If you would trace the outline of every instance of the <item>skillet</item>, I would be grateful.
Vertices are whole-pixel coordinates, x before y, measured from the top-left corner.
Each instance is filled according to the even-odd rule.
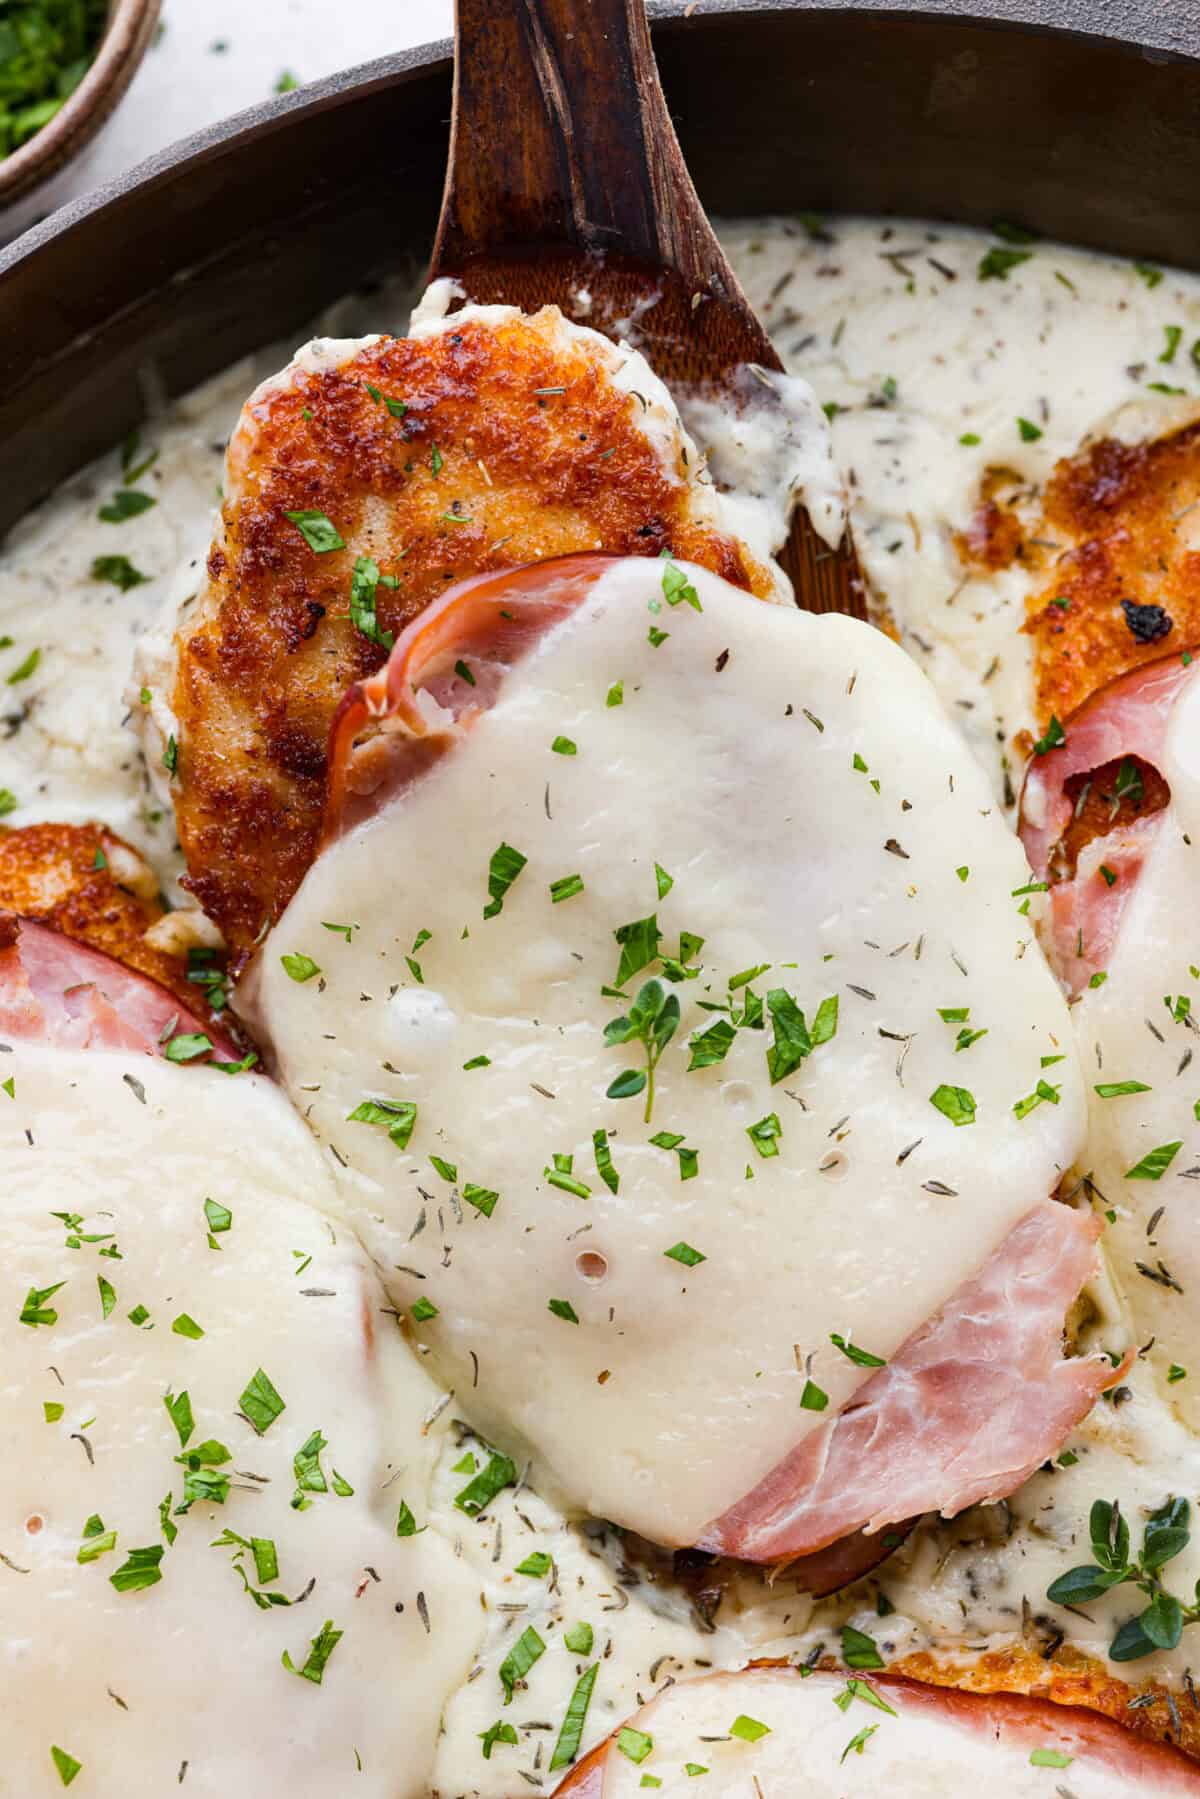
[[[988,224],[999,216],[1069,242],[1200,269],[1200,0],[977,0],[967,8],[934,0],[901,11],[882,0],[666,0],[650,8],[666,92],[702,199],[715,214],[848,210]],[[428,254],[441,194],[450,112],[450,47],[446,42],[383,59],[258,106],[169,149],[96,194],[63,208],[0,253],[0,533],[73,471],[127,433],[147,411],[260,345],[300,329],[324,303]]]

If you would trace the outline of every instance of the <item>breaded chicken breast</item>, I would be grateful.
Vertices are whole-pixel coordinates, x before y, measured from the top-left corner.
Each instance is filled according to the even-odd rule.
[[[198,913],[166,913],[157,877],[136,850],[102,825],[41,823],[10,830],[0,829],[0,911],[45,927],[107,956],[169,990],[188,1011],[210,1016],[224,1007],[222,963],[210,939],[206,942]]]
[[[1060,462],[1040,495],[998,469],[988,477],[974,521],[958,542],[964,561],[975,569],[1001,569],[1020,563],[1032,577],[1023,630],[1033,639],[1034,711],[1042,732],[1054,716],[1063,723],[1107,683],[1172,651],[1185,651],[1200,638],[1200,423],[1194,422],[1161,436],[1131,442],[1105,435]]]
[[[315,852],[326,791],[328,737],[333,714],[345,689],[379,669],[402,626],[453,583],[471,574],[585,550],[688,558],[761,597],[775,597],[777,576],[722,527],[721,505],[665,391],[641,357],[545,309],[532,318],[491,306],[420,324],[410,338],[314,343],[248,401],[229,448],[224,504],[202,591],[183,609],[172,672],[158,671],[155,698],[170,690],[170,714],[147,707],[161,735],[150,755],[167,763],[190,890],[223,932],[238,966],[289,901]]]

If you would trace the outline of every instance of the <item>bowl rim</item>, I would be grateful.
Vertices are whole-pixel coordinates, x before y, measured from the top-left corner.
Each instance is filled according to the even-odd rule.
[[[864,20],[935,21],[1022,34],[1080,40],[1155,61],[1182,63],[1200,70],[1200,0],[1174,0],[1170,9],[1157,0],[917,0],[897,5],[894,0],[646,0],[651,26],[702,31],[708,21],[731,14],[748,16],[810,14],[858,15]],[[339,104],[350,92],[366,94],[410,77],[453,67],[453,39],[441,38],[337,71],[287,94],[269,97],[165,146],[114,179],[58,207],[0,249],[0,277],[83,220],[169,178],[181,164],[216,159],[251,136],[261,141],[296,113],[319,113]],[[142,8],[156,17],[162,0],[117,0],[117,10]],[[99,57],[65,112],[96,72]],[[0,176],[0,204],[16,196],[5,192]]]
[[[28,194],[72,160],[91,141],[116,108],[125,93],[150,44],[160,14],[161,0],[114,0],[97,52],[81,81],[51,120],[23,145],[0,161],[0,206],[8,206]]]

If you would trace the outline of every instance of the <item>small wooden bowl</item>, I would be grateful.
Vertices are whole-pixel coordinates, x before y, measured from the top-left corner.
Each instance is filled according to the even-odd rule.
[[[84,148],[111,115],[127,88],[149,44],[158,18],[161,0],[110,0],[108,25],[96,56],[82,81],[54,117],[26,143],[0,162],[0,207],[7,206],[58,172]]]

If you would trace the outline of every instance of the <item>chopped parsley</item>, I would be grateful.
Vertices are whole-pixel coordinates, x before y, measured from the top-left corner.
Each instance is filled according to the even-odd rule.
[[[1055,748],[1064,746],[1067,740],[1063,727],[1056,715],[1052,714],[1045,733],[1033,746],[1034,754],[1040,756],[1048,753]]]
[[[502,842],[492,854],[489,864],[488,882],[489,902],[482,913],[487,920],[500,914],[507,893],[526,865],[527,858],[512,846]]]
[[[1182,1147],[1182,1140],[1161,1145],[1151,1150],[1132,1167],[1126,1171],[1124,1178],[1156,1181],[1160,1179]]]
[[[662,593],[669,606],[674,607],[684,602],[698,612],[703,611],[696,589],[682,569],[668,560],[664,567],[662,578]]]
[[[91,579],[114,584],[122,591],[128,591],[148,581],[149,577],[136,568],[127,556],[121,555],[96,556],[91,565]]]
[[[881,1669],[886,1666],[873,1637],[849,1625],[843,1625],[842,1630],[842,1658],[846,1666],[857,1671],[865,1671]]]
[[[403,1150],[408,1147],[415,1125],[418,1109],[415,1103],[385,1100],[365,1099],[347,1117],[347,1121],[358,1122],[385,1127],[390,1140],[396,1148]]]
[[[830,1341],[846,1358],[856,1365],[865,1368],[880,1368],[887,1365],[886,1359],[879,1357],[860,1347],[838,1333],[830,1333]]]
[[[653,1751],[653,1739],[648,1735],[628,1725],[618,1730],[616,1742],[618,1750],[635,1764],[641,1763]]]
[[[594,1662],[579,1678],[571,1695],[549,1766],[551,1772],[571,1765],[577,1758],[589,1707],[599,1668],[599,1662]]]
[[[51,1327],[58,1322],[58,1313],[56,1309],[47,1306],[45,1302],[60,1290],[67,1282],[61,1281],[45,1289],[30,1288],[18,1316],[20,1322],[34,1328],[41,1326]]]
[[[974,1125],[976,1119],[976,1100],[968,1089],[941,1083],[930,1096],[930,1103],[956,1126]]]
[[[752,1744],[771,1732],[770,1727],[763,1723],[744,1714],[740,1714],[730,1726],[730,1736]]]
[[[286,1649],[282,1654],[281,1661],[286,1670],[317,1685],[322,1684],[324,1670],[344,1632],[334,1628],[332,1620],[326,1620],[318,1634],[311,1640],[309,1653],[303,1665],[297,1669]]]
[[[996,245],[989,248],[980,260],[977,269],[977,277],[981,280],[997,279],[1006,280],[1012,270],[1031,258],[1033,251]]]
[[[124,1564],[109,1576],[110,1583],[119,1594],[144,1590],[158,1583],[162,1578],[160,1566],[164,1552],[162,1544],[131,1549]]]
[[[748,1134],[760,1158],[766,1159],[779,1156],[779,1140],[782,1135],[782,1128],[778,1114],[772,1112],[746,1129]]]
[[[470,1517],[478,1517],[490,1502],[503,1489],[516,1484],[517,1472],[515,1464],[506,1456],[492,1453],[485,1467],[477,1473],[455,1497],[454,1505]]]
[[[289,978],[298,983],[303,983],[321,974],[320,966],[310,957],[300,952],[282,954],[280,960],[283,967]]]
[[[360,634],[386,651],[390,651],[394,643],[394,634],[380,629],[376,612],[377,589],[380,583],[380,571],[376,562],[368,557],[359,556],[356,560],[351,579],[350,614],[351,623]]]
[[[707,1259],[705,1255],[684,1241],[680,1241],[662,1253],[667,1257],[687,1267],[693,1267],[703,1262]]]
[[[577,752],[577,746],[574,741],[564,735],[559,735],[552,741],[551,748],[554,753],[567,756],[575,756]]]
[[[254,1374],[239,1398],[239,1409],[258,1435],[263,1435],[287,1407],[261,1366]]]
[[[605,1129],[597,1129],[593,1134],[593,1148],[597,1171],[600,1178],[614,1195],[619,1192],[620,1180],[614,1165]]]
[[[510,1723],[498,1720],[485,1731],[479,1734],[482,1744],[482,1754],[484,1759],[490,1760],[493,1749],[498,1742],[516,1746],[519,1740],[515,1727]]]
[[[569,1300],[551,1298],[548,1302],[548,1310],[554,1315],[564,1321],[578,1325],[580,1320],[573,1306]]]
[[[63,1787],[69,1787],[81,1770],[83,1764],[68,1752],[56,1745],[52,1745],[50,1752],[53,1763]]]
[[[154,497],[134,488],[124,487],[114,493],[110,500],[99,508],[97,517],[104,522],[118,524],[140,515],[153,508],[158,503]]]
[[[499,1671],[499,1677],[504,1688],[506,1705],[511,1703],[517,1682],[521,1681],[545,1651],[545,1643],[531,1625],[525,1629],[501,1664]]]
[[[324,513],[318,510],[285,511],[285,517],[296,525],[311,550],[318,554],[325,554],[346,549],[346,543],[337,529]]]

